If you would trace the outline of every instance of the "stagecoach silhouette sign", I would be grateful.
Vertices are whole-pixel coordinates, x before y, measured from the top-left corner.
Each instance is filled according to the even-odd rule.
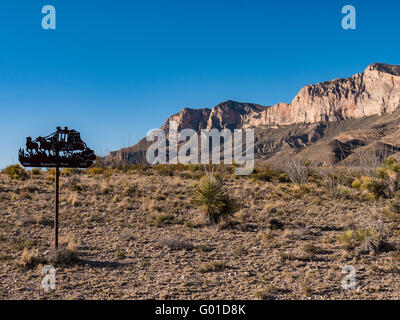
[[[57,126],[57,131],[46,137],[38,137],[35,141],[30,137],[27,138],[26,147],[26,151],[20,148],[19,155],[19,160],[22,165],[26,167],[38,167],[71,168],[87,168],[91,166],[96,158],[94,152],[81,140],[80,133],[74,130],[70,130],[66,127],[63,129]]]
[[[58,126],[55,132],[45,137],[39,137],[33,141],[31,137],[27,137],[26,146],[26,150],[22,149],[19,150],[19,162],[25,167],[40,167],[55,168],[55,205],[54,228],[54,248],[57,249],[58,245],[58,233],[59,179],[59,168],[87,168],[91,166],[96,158],[94,151],[87,147],[80,137],[80,133],[74,130],[69,130],[66,126],[63,130]]]

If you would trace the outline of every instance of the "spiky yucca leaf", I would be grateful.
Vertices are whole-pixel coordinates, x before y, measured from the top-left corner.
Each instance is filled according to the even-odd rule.
[[[223,182],[222,178],[209,174],[203,177],[202,177],[199,184],[195,190],[192,199],[192,203],[200,207],[205,215],[207,222],[217,223],[231,215],[237,210],[238,206],[237,202],[229,198],[229,196],[224,193]]]
[[[224,197],[222,181],[218,179],[212,175],[207,175],[202,177],[199,184],[195,190],[193,195],[192,202],[196,205],[202,208],[205,214],[210,218],[216,214],[217,214],[223,204],[223,195]]]

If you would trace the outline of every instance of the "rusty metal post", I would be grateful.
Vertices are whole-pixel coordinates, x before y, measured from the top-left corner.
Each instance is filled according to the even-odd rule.
[[[55,177],[55,207],[54,226],[54,245],[55,251],[58,247],[58,223],[59,203],[59,168],[60,167],[56,166]]]

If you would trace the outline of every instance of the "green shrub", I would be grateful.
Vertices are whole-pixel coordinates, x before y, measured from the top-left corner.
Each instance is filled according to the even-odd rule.
[[[88,169],[87,170],[88,174],[94,177],[95,176],[100,175],[98,174],[103,174],[105,170],[104,168],[96,167],[92,167]]]
[[[4,171],[7,175],[8,175],[13,179],[24,180],[28,178],[28,175],[25,169],[19,165],[17,164],[13,165],[11,165],[5,168]]]
[[[272,170],[269,166],[264,168],[255,168],[252,173],[251,176],[253,180],[257,180],[264,181],[268,182],[274,180],[272,179],[276,179],[280,182],[287,182],[291,181],[288,178],[287,174],[281,171],[276,171]]]
[[[361,247],[362,251],[369,251],[376,252],[383,248],[389,246],[386,242],[387,234],[387,230],[383,224],[379,224],[375,226],[360,227],[353,230],[348,230],[342,233],[339,237],[339,242],[341,242],[345,249],[349,250],[353,250],[357,247]]]
[[[385,182],[387,190],[386,193],[388,197],[394,197],[397,191],[400,190],[400,164],[392,157],[388,157],[383,164],[377,171],[377,178]]]
[[[157,226],[161,226],[161,225],[173,223],[175,219],[174,215],[170,214],[160,213],[155,216],[155,221]]]
[[[355,179],[352,184],[352,186],[351,184],[352,188],[356,189],[360,189],[362,185],[362,183],[359,179]]]
[[[70,168],[66,168],[61,171],[61,175],[69,177],[69,175],[70,177],[72,173],[72,169]]]
[[[373,179],[369,179],[362,185],[362,189],[367,190],[373,194],[376,200],[377,199],[386,198],[389,196],[388,187],[386,181],[382,179],[378,179],[374,178]]]
[[[138,187],[136,186],[130,185],[125,187],[122,192],[122,195],[126,197],[132,197],[136,195],[139,191]]]
[[[34,175],[40,175],[41,174],[41,170],[39,168],[35,168],[31,170],[31,174]]]
[[[251,176],[253,180],[259,180],[268,182],[272,180],[272,176],[269,169],[259,170],[261,169],[254,169],[254,170]]]
[[[380,168],[377,169],[375,177],[367,177],[363,176],[360,178],[353,181],[352,187],[358,189],[367,190],[373,194],[376,200],[383,198],[393,198],[400,189],[400,164],[392,157],[388,157],[385,161]]]
[[[200,207],[210,220],[218,220],[217,216],[218,216],[221,206],[222,208],[223,202],[224,194],[222,182],[213,175],[206,175],[201,178],[199,184],[195,190],[193,195],[192,202],[196,205]]]
[[[230,198],[228,194],[225,193],[222,179],[213,175],[208,174],[200,179],[200,181],[193,194],[192,201],[195,205],[199,206],[205,215],[206,220],[211,223],[218,223],[223,220],[227,220],[231,216],[240,208],[236,200]]]

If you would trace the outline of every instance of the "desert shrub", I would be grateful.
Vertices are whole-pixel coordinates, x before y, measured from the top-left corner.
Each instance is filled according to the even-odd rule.
[[[227,268],[227,266],[224,262],[220,261],[215,261],[213,262],[205,263],[200,266],[199,268],[199,272],[201,273],[216,272],[221,271]]]
[[[187,167],[188,170],[192,172],[200,171],[201,170],[201,166],[196,164],[188,164]]]
[[[137,173],[143,175],[151,175],[152,167],[152,166],[145,164],[141,163],[139,164],[131,165],[128,171],[132,173]]]
[[[222,219],[226,220],[240,209],[240,205],[236,199],[231,198],[228,194],[224,194],[222,200],[222,204],[219,213],[220,219]]]
[[[126,257],[126,253],[125,251],[121,249],[117,249],[114,254],[116,258],[121,259],[127,258]]]
[[[253,173],[252,172],[251,176],[253,180],[257,180],[266,181],[268,182],[272,180],[273,176],[272,176],[270,171],[269,168],[263,169],[254,168]]]
[[[330,166],[318,168],[317,173],[321,180],[322,184],[327,190],[332,199],[340,198],[345,196],[346,192],[345,191],[345,187],[349,180],[347,172],[341,172],[337,169],[330,165]]]
[[[392,157],[388,157],[382,165],[377,171],[377,179],[383,180],[386,183],[387,187],[387,192],[391,198],[392,197],[396,194],[395,193],[400,189],[400,164]]]
[[[66,168],[62,170],[61,173],[62,176],[71,176],[72,172],[71,168]]]
[[[290,180],[286,173],[283,172],[279,174],[278,177],[278,181],[282,183],[290,182]]]
[[[265,289],[261,291],[257,291],[254,296],[258,299],[262,300],[266,300],[273,299],[274,293],[275,295],[278,291],[279,293],[279,289],[275,287],[272,284]]]
[[[386,181],[382,179],[377,179],[375,178],[366,183],[366,185],[364,186],[366,190],[370,191],[374,195],[375,199],[388,198],[390,197],[390,193],[388,187],[387,181]]]
[[[381,166],[383,162],[387,159],[391,152],[388,148],[377,148],[374,146],[372,146],[372,149],[367,149],[357,153],[358,155],[357,159],[351,164],[355,167],[357,167],[361,175],[369,177],[375,177],[377,171]]]
[[[269,229],[273,230],[277,230],[284,229],[284,224],[282,222],[277,219],[274,219],[274,218],[269,221]]]
[[[352,186],[353,188],[366,191],[373,195],[374,199],[377,200],[384,198],[391,198],[393,194],[391,192],[387,181],[383,179],[362,176],[362,177],[353,181]]]
[[[392,173],[396,174],[400,174],[400,164],[392,157],[388,157],[384,162],[380,168],[378,168],[377,173],[378,177],[385,178],[389,178],[391,174]]]
[[[338,239],[345,249],[350,250],[360,247],[361,251],[366,251],[375,253],[387,246],[387,242],[386,241],[388,232],[386,228],[381,222],[377,224],[363,227],[359,227],[353,230],[347,230],[340,235]]]
[[[69,195],[67,201],[72,207],[77,207],[81,206],[81,202],[78,199],[78,195],[75,193],[73,193]]]
[[[159,240],[159,244],[162,246],[168,247],[171,250],[192,250],[194,247],[191,243],[184,239],[183,239],[176,237],[166,237]]]
[[[113,190],[113,186],[108,184],[107,182],[103,182],[100,187],[100,188],[98,192],[99,195],[106,195],[111,194]]]
[[[373,194],[376,201],[382,198],[393,198],[400,189],[400,164],[392,157],[388,157],[376,171],[376,175],[372,177],[366,176],[362,176],[358,179],[354,180],[352,187],[363,190],[367,190]]]
[[[100,168],[104,169],[107,168],[108,164],[106,160],[105,159],[105,158],[100,157],[96,157],[96,159],[92,167],[96,168]]]
[[[46,170],[47,180],[52,181],[54,181],[56,172],[56,169],[54,168],[49,168]]]
[[[253,181],[257,180],[264,181],[268,182],[273,180],[274,179],[278,180],[280,182],[286,182],[290,181],[287,176],[287,174],[283,172],[278,170],[274,170],[269,167],[264,167],[266,168],[254,168],[253,172],[251,175]]]
[[[311,163],[304,161],[299,160],[293,157],[287,161],[283,164],[283,170],[287,175],[291,182],[293,183],[301,189],[305,189],[304,188],[309,179],[311,171],[310,166],[311,168]]]
[[[82,187],[80,186],[81,180],[81,178],[80,177],[76,175],[72,175],[67,178],[67,183],[66,181],[65,186],[72,190],[73,191],[78,191],[76,192],[82,191]]]
[[[13,245],[13,247],[17,250],[27,249],[31,249],[36,246],[37,246],[38,243],[37,240],[29,239],[30,240],[21,239],[17,239]],[[23,224],[30,223],[34,222],[34,219],[30,219],[28,220],[22,221]]]
[[[216,217],[218,216],[220,209],[223,204],[224,192],[222,182],[221,180],[212,175],[206,175],[201,178],[199,184],[195,190],[192,198],[192,202],[200,207],[203,211],[208,216],[209,220],[218,220]]]
[[[264,207],[263,209],[263,213],[268,214],[274,214],[278,212],[281,206],[282,208],[283,204],[284,203],[278,202],[267,202]]]
[[[316,244],[311,243],[307,243],[301,247],[301,250],[305,253],[310,256],[313,255],[322,254],[326,251],[320,247],[315,245]]]
[[[49,263],[59,265],[70,265],[75,263],[79,261],[78,256],[78,252],[64,247],[61,247],[56,250],[51,250],[47,259]]]
[[[360,189],[362,185],[362,183],[359,179],[355,179],[352,183],[352,188],[356,189]]]
[[[104,173],[105,169],[105,168],[96,167],[92,167],[88,169],[87,168],[87,173],[93,177]]]
[[[173,222],[175,220],[175,216],[171,214],[160,213],[155,216],[156,225],[160,226],[165,224],[169,224]]]
[[[239,205],[235,199],[231,199],[229,195],[225,193],[223,182],[222,178],[217,177],[211,174],[208,174],[200,179],[200,182],[194,191],[192,199],[192,203],[200,207],[205,215],[206,220],[211,223],[217,223],[230,217],[239,209]]]
[[[28,178],[28,174],[24,168],[17,164],[13,165],[11,165],[5,168],[4,171],[10,178],[20,180],[24,180]]]
[[[38,254],[35,254],[29,251],[27,247],[25,247],[20,258],[17,262],[17,266],[23,269],[31,269],[37,266],[38,265],[46,262],[43,256]]]
[[[75,263],[79,261],[78,255],[79,255],[75,241],[74,237],[71,235],[64,236],[66,237],[61,237],[59,246],[56,250],[52,249],[47,257],[48,263],[60,265],[70,265]]]
[[[60,238],[60,244],[57,250],[52,249],[45,255],[38,254],[28,250],[31,246],[24,245],[22,254],[20,258],[17,262],[17,266],[23,269],[30,269],[35,267],[40,264],[47,264],[68,265],[78,261],[78,254],[75,243],[74,238],[70,236]]]
[[[126,197],[131,197],[137,195],[138,197],[141,193],[137,186],[135,185],[129,185],[124,188],[122,192],[122,195]]]
[[[41,174],[41,170],[38,168],[34,168],[31,170],[31,174],[34,175],[40,175]]]
[[[173,176],[174,174],[174,169],[178,169],[177,168],[173,168],[172,165],[162,164],[164,165],[158,165],[154,167],[154,170],[158,173],[163,176]]]

